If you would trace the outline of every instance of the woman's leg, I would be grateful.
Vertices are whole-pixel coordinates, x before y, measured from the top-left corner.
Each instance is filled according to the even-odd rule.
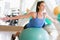
[[[24,29],[27,29],[27,23],[24,27]]]
[[[44,28],[45,26],[45,22],[42,27]]]
[[[22,32],[17,32],[14,34],[12,34],[12,36],[11,40],[15,40],[17,35],[19,38],[19,34]],[[28,25],[26,24],[23,29],[24,29],[28,28],[26,26]]]
[[[53,23],[50,25],[46,25],[44,28],[48,33],[50,35],[50,39],[53,40],[57,40],[58,34],[58,32]]]
[[[17,35],[19,37],[20,32],[16,32],[15,34],[12,34],[12,36],[11,40],[15,40]]]

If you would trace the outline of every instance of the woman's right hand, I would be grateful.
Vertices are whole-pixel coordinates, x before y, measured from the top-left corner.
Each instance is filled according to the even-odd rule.
[[[55,18],[53,22],[56,24],[60,23],[58,22]]]
[[[6,21],[10,20],[10,17],[3,17],[5,18],[0,18],[0,20]]]

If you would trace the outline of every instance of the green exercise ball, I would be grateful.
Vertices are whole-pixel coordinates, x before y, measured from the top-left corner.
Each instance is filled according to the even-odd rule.
[[[57,16],[57,19],[60,23],[60,12]]]
[[[48,31],[43,30],[45,29],[39,28],[28,28],[24,30],[23,30],[21,34],[19,36],[19,40],[49,40],[49,36],[47,32]]]
[[[46,18],[45,17],[45,21],[48,25],[52,23],[52,21],[50,19]]]

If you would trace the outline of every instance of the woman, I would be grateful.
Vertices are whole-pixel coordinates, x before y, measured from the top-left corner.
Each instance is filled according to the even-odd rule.
[[[13,17],[9,17],[1,18],[3,20],[13,20],[17,19],[26,18],[32,17],[32,18],[28,24],[23,28],[27,29],[25,28],[32,28],[30,27],[37,28],[43,28],[45,25],[45,18],[49,18],[52,22],[56,23],[57,21],[52,19],[52,18],[45,13],[43,13],[44,9],[45,9],[45,5],[44,1],[40,1],[38,2],[37,3],[36,12],[31,12],[25,15],[21,15]],[[13,37],[17,36],[16,34],[15,36],[11,36]],[[19,33],[20,32],[16,33],[19,34]],[[15,39],[15,38],[14,37],[14,39]]]

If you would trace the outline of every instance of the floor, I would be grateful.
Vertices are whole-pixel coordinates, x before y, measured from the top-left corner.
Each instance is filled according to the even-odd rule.
[[[57,39],[58,40],[60,40],[60,23],[56,25],[56,27],[58,31],[59,35]]]
[[[11,40],[11,38],[12,32],[1,31],[0,34],[0,40]]]

